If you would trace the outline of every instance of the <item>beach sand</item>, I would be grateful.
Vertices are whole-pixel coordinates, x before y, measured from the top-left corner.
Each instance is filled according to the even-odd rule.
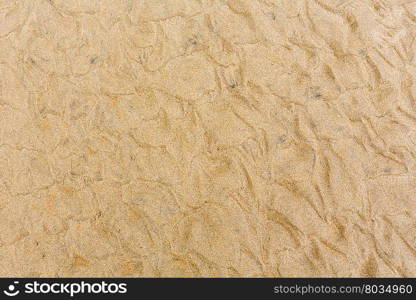
[[[404,0],[26,0],[18,1],[0,0],[0,276],[53,277],[415,277],[416,271],[416,1]]]

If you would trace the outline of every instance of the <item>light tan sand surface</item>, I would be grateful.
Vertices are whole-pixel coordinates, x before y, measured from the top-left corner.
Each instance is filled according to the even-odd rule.
[[[416,276],[416,0],[402,0],[0,0],[0,276],[82,276],[107,277],[130,276],[164,277],[173,276],[202,277],[269,277]]]

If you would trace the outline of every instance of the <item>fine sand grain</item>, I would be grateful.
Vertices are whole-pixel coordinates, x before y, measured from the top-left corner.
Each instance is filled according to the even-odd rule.
[[[281,277],[399,277],[416,276],[416,1],[407,0],[0,0],[0,276],[63,277],[137,277]]]

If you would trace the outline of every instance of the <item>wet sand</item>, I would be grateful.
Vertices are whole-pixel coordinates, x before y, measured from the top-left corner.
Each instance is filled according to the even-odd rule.
[[[416,2],[408,0],[119,0],[26,0],[18,1],[0,0],[0,276],[64,277],[179,277],[416,277]]]

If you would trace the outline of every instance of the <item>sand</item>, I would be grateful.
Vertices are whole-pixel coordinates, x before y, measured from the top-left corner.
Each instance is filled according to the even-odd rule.
[[[11,0],[0,0],[0,276],[63,277],[382,277],[416,277],[416,1],[406,0]]]

